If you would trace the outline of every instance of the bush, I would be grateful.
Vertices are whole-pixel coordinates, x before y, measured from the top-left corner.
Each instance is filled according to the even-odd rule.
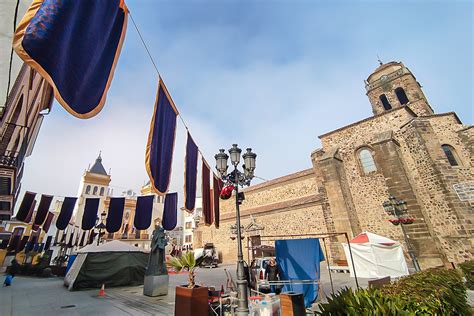
[[[470,309],[466,299],[466,289],[463,283],[461,275],[457,270],[430,269],[406,277],[396,282],[383,286],[380,290],[368,289],[360,289],[356,291],[346,288],[329,298],[327,303],[320,304],[319,315],[470,315]]]
[[[474,260],[469,260],[471,261],[467,261],[461,264],[459,264],[459,267],[463,273],[466,279],[466,285],[470,290],[474,290]]]

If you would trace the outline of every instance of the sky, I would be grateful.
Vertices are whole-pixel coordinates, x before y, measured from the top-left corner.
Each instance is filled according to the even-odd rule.
[[[257,154],[256,175],[264,179],[271,179],[311,167],[310,153],[321,146],[317,136],[373,115],[365,92],[364,81],[378,65],[377,56],[384,62],[401,61],[415,74],[436,113],[455,111],[464,124],[473,124],[473,5],[471,1],[180,1],[128,0],[127,5],[149,48],[163,79],[198,146],[211,166],[215,165],[214,154],[221,148],[229,149],[234,142],[244,149],[250,146]],[[32,155],[26,161],[22,189],[59,196],[75,196],[83,173],[102,150],[103,165],[111,172],[114,196],[129,188],[137,192],[147,179],[145,167],[145,150],[156,93],[158,77],[129,18],[127,34],[104,109],[93,119],[81,120],[69,115],[56,101],[50,114],[45,118]],[[179,122],[174,155],[171,190],[182,192],[185,130]]]

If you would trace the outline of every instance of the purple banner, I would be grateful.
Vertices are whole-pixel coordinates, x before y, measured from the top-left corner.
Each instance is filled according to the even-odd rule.
[[[187,136],[186,153],[185,160],[184,191],[184,196],[185,202],[184,204],[186,212],[187,211],[192,213],[195,207],[196,194],[197,170],[198,152],[198,148],[188,131]]]
[[[162,223],[162,227],[166,230],[170,231],[172,230],[176,227],[177,223],[177,214],[178,194],[176,193],[167,193],[165,199],[164,206]]]
[[[121,197],[116,197],[118,198],[111,198],[110,200],[107,218],[106,223],[106,228],[107,232],[112,233],[114,233],[120,230],[122,223],[125,202],[125,198]]]
[[[97,216],[99,205],[100,199],[98,198],[87,198],[85,203],[83,217],[82,216],[81,228],[84,230],[88,230],[92,229],[95,225],[97,220]]]

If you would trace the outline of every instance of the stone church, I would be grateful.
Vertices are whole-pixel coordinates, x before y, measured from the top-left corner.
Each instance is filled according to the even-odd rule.
[[[382,205],[391,195],[406,202],[408,210],[408,216],[416,220],[413,224],[405,226],[410,243],[422,269],[435,266],[456,264],[474,257],[473,243],[474,221],[474,157],[473,153],[474,127],[463,124],[454,112],[435,114],[413,73],[402,62],[388,62],[379,66],[365,81],[365,87],[373,112],[373,116],[319,136],[323,147],[310,153],[313,168],[295,173],[244,189],[246,199],[241,206],[242,224],[245,228],[251,222],[259,226],[261,236],[276,235],[346,232],[350,238],[364,231],[368,231],[397,240],[406,247],[401,227],[392,224]],[[235,225],[235,199],[221,201],[221,221],[219,229],[201,224],[194,230],[194,248],[200,247],[207,242],[213,242],[222,254],[224,263],[236,261],[236,241],[231,239],[231,225]],[[329,240],[329,261],[346,259],[340,243],[346,240],[340,237]],[[247,261],[247,250],[243,256]],[[247,242],[246,238],[243,242],[245,248]],[[407,254],[407,263],[411,263]]]

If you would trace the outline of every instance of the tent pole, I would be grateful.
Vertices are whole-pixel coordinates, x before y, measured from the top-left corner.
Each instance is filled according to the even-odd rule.
[[[325,251],[326,259],[328,270],[331,286],[332,294],[334,294],[334,290],[332,277],[330,269],[329,260],[327,249],[326,243],[325,239],[327,238],[322,238],[323,240]]]
[[[353,259],[350,243],[347,233],[345,231],[344,235],[346,239],[348,246],[351,260],[351,264],[352,264],[354,274],[356,286],[359,290],[359,287],[360,289],[357,276]]]

